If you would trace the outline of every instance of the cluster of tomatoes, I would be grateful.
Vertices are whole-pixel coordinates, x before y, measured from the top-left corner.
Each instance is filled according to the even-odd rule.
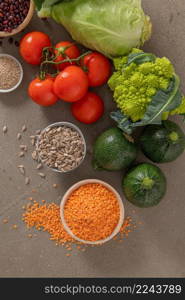
[[[49,36],[41,32],[30,32],[23,37],[20,43],[20,54],[27,63],[34,65],[40,65],[41,70],[43,71],[48,64],[56,69],[56,73],[54,74],[44,71],[44,77],[42,72],[29,85],[28,91],[30,98],[38,104],[44,106],[49,106],[54,104],[59,100],[65,101],[71,103],[71,109],[72,113],[76,119],[84,123],[89,124],[97,121],[102,115],[104,111],[104,103],[98,95],[89,91],[89,87],[95,87],[100,86],[106,83],[111,74],[111,66],[110,62],[106,57],[99,53],[90,51],[85,54],[81,54],[79,48],[74,43],[67,41],[58,42],[53,48]]]

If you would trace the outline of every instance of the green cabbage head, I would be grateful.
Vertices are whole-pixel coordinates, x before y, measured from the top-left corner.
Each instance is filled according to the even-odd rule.
[[[121,56],[126,54],[134,47],[140,47],[147,40],[148,40],[151,34],[151,25],[150,18],[146,16],[141,6],[141,0],[57,0],[34,0],[40,17],[51,17],[57,22],[63,25],[71,35],[73,39],[88,48],[99,51],[109,57]]]

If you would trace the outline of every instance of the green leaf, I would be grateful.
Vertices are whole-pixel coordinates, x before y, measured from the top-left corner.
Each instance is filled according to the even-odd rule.
[[[39,10],[40,10],[42,6],[42,4],[43,4],[45,0],[34,0],[35,5],[38,11]]]
[[[162,114],[164,112],[170,111],[174,109],[180,105],[182,99],[182,95],[179,88],[180,84],[180,80],[178,76],[174,75],[167,90],[159,90],[156,94],[156,95],[152,97],[152,100],[148,107],[146,112],[143,118],[140,122],[133,123],[133,127],[144,126],[150,124],[161,124]]]
[[[110,116],[115,122],[116,120],[117,124],[118,128],[119,128],[123,131],[128,134],[131,134],[133,131],[133,123],[129,120],[127,116],[123,115],[121,111],[119,109],[118,111],[112,112],[111,111]]]
[[[71,35],[73,39],[88,48],[102,53],[111,58],[126,55],[134,48],[143,44],[143,36],[145,40],[149,38],[151,31],[151,25],[149,17],[146,16],[141,6],[141,0],[73,0],[69,1],[59,1],[57,5],[47,8],[42,7],[42,11],[39,11],[39,16],[44,16],[44,14],[48,14],[58,23],[62,24]]]
[[[134,63],[138,65],[148,62],[155,62],[156,58],[156,56],[152,54],[148,53],[141,52],[139,53],[132,53],[128,56],[128,60],[126,66],[128,66],[132,63]]]
[[[34,0],[34,2],[39,13],[38,13],[40,17],[46,17],[50,16],[52,6],[61,2],[68,1],[72,1],[70,0]]]

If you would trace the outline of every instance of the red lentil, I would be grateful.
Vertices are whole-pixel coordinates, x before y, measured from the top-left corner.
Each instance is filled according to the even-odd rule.
[[[39,204],[36,200],[31,206],[27,207],[23,214],[23,220],[27,226],[27,228],[31,228],[35,227],[38,230],[47,231],[50,235],[50,240],[53,240],[57,246],[60,245],[65,246],[66,250],[72,252],[72,244],[75,244],[77,249],[82,252],[85,251],[84,245],[81,244],[72,239],[65,230],[61,222],[60,213],[60,208],[57,204],[53,203],[49,204]],[[126,235],[127,235],[137,226],[131,223],[131,218],[127,217],[121,229],[119,234],[114,238],[117,242],[121,242]],[[31,237],[31,234],[28,235]],[[94,247],[94,245],[91,246]]]
[[[111,235],[117,225],[119,221],[120,215],[120,211],[119,204],[117,198],[114,193],[107,188],[101,184],[95,183],[92,183],[83,185],[70,194],[68,199],[64,208],[64,214],[65,220],[67,224],[73,233],[78,237],[83,240],[90,241],[96,241],[104,239]]]
[[[50,239],[53,240],[59,244],[60,244],[72,241],[72,239],[65,231],[61,222],[60,215],[60,210],[59,206],[53,203],[46,205],[48,204],[41,205],[37,202],[30,207],[29,207],[23,215],[24,221],[27,225],[28,228],[33,227],[35,227],[37,230],[41,230],[49,232],[50,236],[51,236]]]

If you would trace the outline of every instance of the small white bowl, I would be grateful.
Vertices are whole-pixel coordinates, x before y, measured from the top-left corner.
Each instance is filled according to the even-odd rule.
[[[119,194],[112,186],[105,182],[97,179],[87,179],[76,183],[70,188],[67,191],[63,197],[60,206],[60,215],[63,226],[66,231],[71,237],[77,241],[82,243],[85,244],[97,245],[105,243],[109,241],[115,237],[119,232],[123,224],[124,220],[125,212],[123,203],[121,198]],[[65,205],[68,199],[72,192],[73,192],[81,186],[85,185],[91,183],[96,183],[101,184],[107,188],[112,192],[114,193],[118,201],[118,202],[120,209],[120,215],[119,222],[110,236],[104,239],[96,241],[88,241],[80,239],[80,238],[73,234],[73,233],[65,221],[64,212]]]
[[[75,170],[81,165],[85,158],[87,150],[86,143],[84,136],[81,130],[74,124],[69,122],[64,122],[64,121],[62,122],[58,122],[51,124],[41,131],[40,135],[38,137],[36,144],[36,149],[40,160],[43,164],[44,165],[48,168],[58,173],[67,173],[71,172]],[[74,168],[68,171],[63,171],[59,170],[56,168],[49,167],[46,163],[42,161],[41,157],[39,156],[38,145],[41,134],[42,134],[49,128],[58,127],[62,127],[60,126],[64,126],[75,129],[78,132],[82,139],[84,144],[84,155],[82,159],[79,164]]]
[[[8,93],[13,91],[18,88],[18,87],[21,83],[23,78],[23,70],[22,66],[18,60],[14,57],[8,54],[2,54],[4,53],[0,54],[0,57],[8,57],[15,61],[18,65],[20,69],[20,78],[16,85],[9,89],[0,89],[0,93]]]

